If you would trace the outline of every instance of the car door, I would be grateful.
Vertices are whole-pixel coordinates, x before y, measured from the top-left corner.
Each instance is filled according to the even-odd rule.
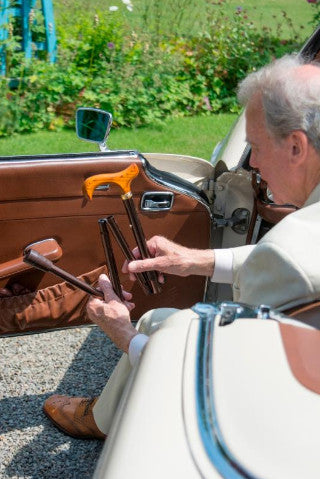
[[[209,206],[205,196],[198,187],[171,174],[155,169],[142,155],[132,151],[21,157],[0,157],[0,235],[1,239],[0,272],[0,335],[16,334],[86,324],[85,306],[88,295],[79,289],[65,282],[48,272],[40,271],[23,262],[23,252],[28,247],[36,250],[65,270],[93,285],[97,283],[100,272],[108,272],[97,220],[113,214],[131,249],[136,245],[123,204],[119,187],[115,184],[108,184],[95,191],[92,201],[87,200],[82,194],[82,186],[85,179],[93,175],[118,172],[135,163],[139,169],[139,174],[131,183],[134,203],[146,237],[159,234],[189,247],[209,248],[211,217]],[[112,244],[123,288],[132,292],[136,306],[132,319],[137,320],[142,313],[152,308],[163,307],[183,308],[203,299],[206,283],[205,278],[194,276],[185,279],[168,275],[160,293],[146,295],[137,282],[132,282],[120,272],[124,259],[118,244]]]

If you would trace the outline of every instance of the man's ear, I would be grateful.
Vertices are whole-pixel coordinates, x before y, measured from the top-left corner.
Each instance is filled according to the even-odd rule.
[[[288,138],[289,142],[289,146],[291,154],[291,158],[290,158],[292,165],[300,166],[304,161],[307,156],[308,152],[309,144],[308,139],[305,133],[300,130],[296,130],[291,133]]]

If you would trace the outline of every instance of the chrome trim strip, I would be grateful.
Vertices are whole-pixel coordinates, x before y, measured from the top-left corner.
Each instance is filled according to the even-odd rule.
[[[140,159],[136,151],[130,150],[111,150],[107,152],[94,152],[72,153],[54,153],[50,154],[28,155],[0,156],[0,164],[14,163],[43,162],[49,161],[50,163],[55,161],[58,162],[69,160],[72,161],[72,160],[89,161],[95,160],[97,161],[110,158],[115,160],[117,159],[121,159],[133,161],[133,158]]]
[[[228,303],[220,304],[213,304],[197,303],[192,309],[200,316],[200,324],[197,349],[196,370],[196,402],[198,426],[205,450],[209,458],[214,466],[224,479],[258,479],[242,466],[232,454],[227,445],[223,437],[219,426],[215,407],[214,392],[212,377],[214,328],[219,326],[220,319],[223,314],[223,307]]]
[[[147,176],[157,184],[162,186],[169,187],[176,191],[176,192],[184,194],[193,198],[206,207],[210,217],[211,222],[213,218],[213,216],[208,202],[205,202],[198,192],[194,191],[188,191],[181,186],[179,186],[172,182],[171,183],[169,178],[162,179],[158,177],[153,173],[153,169],[161,174],[162,172],[154,167],[151,167],[150,163],[141,155],[138,156],[143,166],[144,171]],[[190,184],[190,188],[197,189],[191,182]],[[180,180],[177,175],[177,180],[183,182],[183,180]]]

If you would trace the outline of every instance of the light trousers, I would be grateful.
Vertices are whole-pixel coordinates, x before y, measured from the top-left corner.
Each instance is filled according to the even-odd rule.
[[[106,434],[109,432],[115,413],[123,391],[132,368],[127,354],[123,354],[103,390],[93,409],[93,414],[96,424],[100,431]],[[178,310],[174,308],[159,308],[146,312],[140,319],[136,326],[136,328],[139,332],[149,336],[160,327],[161,323],[171,315]]]

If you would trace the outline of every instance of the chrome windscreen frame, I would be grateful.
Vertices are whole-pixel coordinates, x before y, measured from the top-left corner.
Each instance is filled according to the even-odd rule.
[[[221,475],[224,479],[259,479],[242,466],[229,449],[221,433],[216,412],[213,381],[213,359],[214,351],[213,346],[214,330],[215,326],[225,326],[238,319],[245,318],[275,319],[280,316],[275,313],[267,306],[261,306],[257,308],[251,308],[239,303],[226,302],[222,303],[197,303],[192,309],[199,315],[200,321],[200,325],[197,348],[196,369],[196,412],[199,432],[207,455],[215,468]]]

